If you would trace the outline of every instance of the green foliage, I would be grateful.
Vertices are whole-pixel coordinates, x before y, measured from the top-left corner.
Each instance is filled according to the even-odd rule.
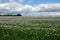
[[[6,19],[2,20],[4,19],[0,20],[0,40],[60,40],[60,20],[56,20],[58,19],[54,20],[53,19],[51,20],[36,20],[38,19],[34,20],[29,20],[25,19],[19,20],[21,19],[17,20],[19,19],[14,20],[10,19],[9,21],[9,19],[5,20]]]
[[[17,14],[17,16],[23,16],[21,14]]]

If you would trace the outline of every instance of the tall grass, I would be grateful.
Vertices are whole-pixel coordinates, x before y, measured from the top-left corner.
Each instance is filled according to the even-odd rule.
[[[41,20],[35,19],[36,20],[30,19],[32,20],[26,19],[15,19],[17,18],[13,19],[10,19],[10,21],[7,17],[7,19],[1,19],[0,22],[0,40],[60,40],[60,20],[55,19],[57,20],[50,19],[52,20],[45,20],[43,19],[44,20],[39,19]]]

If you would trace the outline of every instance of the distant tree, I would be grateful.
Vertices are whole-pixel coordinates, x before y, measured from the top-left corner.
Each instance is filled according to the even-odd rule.
[[[17,16],[23,16],[21,14],[17,14]]]
[[[20,14],[12,15],[6,14],[8,15],[0,15],[1,16],[23,16]]]

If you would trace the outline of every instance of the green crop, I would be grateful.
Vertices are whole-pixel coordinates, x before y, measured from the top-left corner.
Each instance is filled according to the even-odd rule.
[[[60,40],[60,19],[32,19],[26,18],[28,19],[20,18],[21,19],[17,18],[11,18],[13,17],[9,18],[7,17],[6,19],[0,18],[1,19],[0,22],[0,40]]]

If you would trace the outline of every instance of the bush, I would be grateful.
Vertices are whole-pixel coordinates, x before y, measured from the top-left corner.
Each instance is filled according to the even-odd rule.
[[[23,16],[21,14],[17,14],[17,16]]]

